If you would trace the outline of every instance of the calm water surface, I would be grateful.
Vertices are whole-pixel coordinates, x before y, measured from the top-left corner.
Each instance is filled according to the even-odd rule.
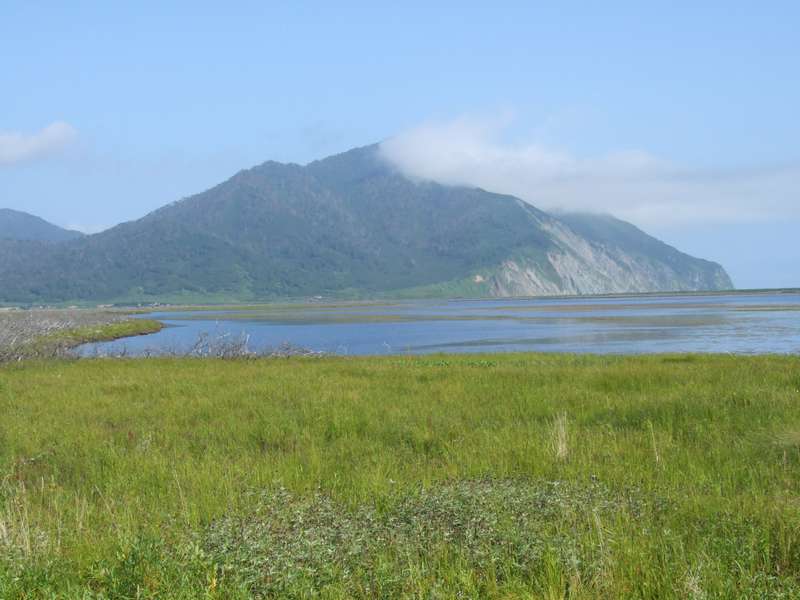
[[[132,354],[189,351],[203,333],[212,339],[235,340],[246,339],[250,351],[263,351],[286,343],[313,350],[348,355],[453,352],[529,351],[599,353],[720,352],[747,353],[800,353],[800,290],[776,292],[599,297],[428,301],[364,304],[268,306],[244,310],[169,312],[146,315],[161,320],[167,327],[159,333],[107,343],[83,345],[78,351],[85,355],[125,352]]]

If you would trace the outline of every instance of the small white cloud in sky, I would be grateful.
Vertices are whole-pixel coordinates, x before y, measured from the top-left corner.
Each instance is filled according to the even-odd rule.
[[[62,150],[76,138],[78,132],[70,125],[63,122],[54,122],[37,132],[29,134],[17,132],[0,132],[0,165],[10,165],[33,160],[47,156]]]
[[[460,118],[452,121],[425,124],[400,134],[380,144],[383,156],[408,176],[445,184],[476,186],[493,192],[513,194],[543,209],[556,210],[606,212],[643,226],[736,222],[800,217],[800,165],[765,168],[708,170],[683,168],[642,150],[623,151],[586,158],[531,142],[511,144],[502,141],[502,134],[510,126],[507,118],[492,119]]]

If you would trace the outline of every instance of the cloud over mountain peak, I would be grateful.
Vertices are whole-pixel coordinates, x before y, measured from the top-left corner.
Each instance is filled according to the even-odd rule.
[[[510,123],[506,118],[460,118],[451,121],[428,123],[404,132],[382,143],[382,155],[408,176],[446,184],[474,186],[497,192],[513,194],[543,208],[553,210],[607,212],[644,226],[689,224],[699,222],[736,222],[800,216],[800,165],[739,169],[695,169],[679,166],[643,150],[626,150],[598,156],[582,157],[533,142],[505,143],[501,136]]]

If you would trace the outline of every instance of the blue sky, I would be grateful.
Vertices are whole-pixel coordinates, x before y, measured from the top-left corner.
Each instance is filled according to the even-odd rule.
[[[161,205],[208,188],[243,168],[271,159],[302,163],[359,145],[390,139],[388,156],[414,175],[513,192],[542,207],[610,211],[686,251],[722,262],[740,287],[800,286],[800,245],[795,240],[800,222],[800,76],[799,3],[674,2],[588,3],[386,3],[169,3],[51,3],[7,1],[0,11],[0,205],[32,212],[59,224],[92,231],[141,216]]]

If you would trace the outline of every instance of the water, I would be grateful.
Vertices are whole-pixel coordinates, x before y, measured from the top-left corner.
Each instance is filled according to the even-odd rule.
[[[249,350],[260,351],[288,344],[312,350],[345,355],[372,355],[409,353],[527,351],[594,353],[660,353],[665,352],[800,353],[800,290],[787,291],[609,297],[468,300],[326,305],[264,306],[246,310],[161,312],[145,316],[160,320],[167,326],[159,333],[106,343],[88,344],[77,350],[84,355],[126,352],[131,355],[150,353],[188,351],[203,333],[215,339],[247,340]]]

